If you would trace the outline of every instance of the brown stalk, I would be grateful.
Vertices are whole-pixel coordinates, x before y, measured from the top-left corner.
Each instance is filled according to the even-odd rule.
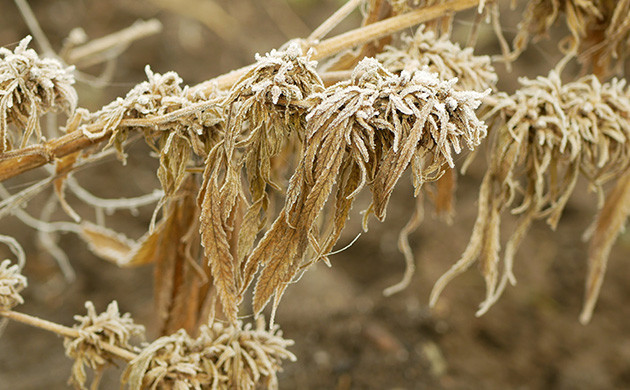
[[[114,49],[131,44],[133,41],[159,33],[162,29],[162,25],[157,19],[152,19],[145,21],[138,21],[129,27],[103,37],[90,41],[83,45],[71,49],[65,57],[66,63],[84,66],[88,66],[94,63],[94,58]]]
[[[456,12],[475,7],[479,4],[481,0],[453,0],[446,3],[420,8],[408,13],[400,15],[375,23],[352,30],[321,42],[312,46],[315,52],[311,58],[316,61],[327,58],[342,51],[394,33],[421,23],[429,21],[442,16],[446,13]],[[191,93],[201,90],[210,90],[214,88],[225,89],[230,87],[253,66],[248,66],[238,69],[199,84],[191,89]]]
[[[79,331],[75,329],[36,317],[26,314],[8,310],[10,311],[0,311],[0,316],[32,326],[58,334],[65,337],[74,338],[80,337]],[[131,361],[138,356],[134,353],[122,348],[118,347],[102,341],[99,347],[108,352],[126,361]]]

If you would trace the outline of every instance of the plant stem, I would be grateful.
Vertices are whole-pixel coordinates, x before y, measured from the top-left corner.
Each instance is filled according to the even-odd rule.
[[[349,0],[311,33],[307,39],[307,41],[311,42],[319,40],[325,36],[344,19],[356,9],[359,5],[366,0]]]
[[[106,60],[107,55],[103,54],[116,48],[125,47],[134,41],[157,33],[162,30],[162,25],[157,19],[151,19],[146,21],[139,20],[129,27],[108,35],[91,41],[70,50],[65,57],[67,63],[86,67]]]
[[[49,331],[68,338],[76,338],[81,336],[78,330],[36,317],[22,313],[8,310],[9,311],[0,311],[0,316],[16,321],[35,327]],[[99,345],[100,348],[126,361],[130,361],[136,358],[136,354],[125,349],[110,344],[102,341]]]
[[[315,60],[320,60],[331,56],[342,51],[371,41],[418,24],[432,20],[450,13],[472,8],[478,5],[481,0],[453,0],[446,3],[420,8],[410,12],[393,17],[349,31],[311,46],[315,51],[311,58]],[[225,89],[230,88],[244,74],[253,66],[249,65],[201,83],[191,88],[191,93],[200,90],[210,93],[214,88]]]
[[[314,59],[319,59],[326,58],[343,50],[368,42],[421,23],[432,20],[450,13],[474,7],[479,4],[479,0],[454,0],[449,2],[428,7],[424,7],[407,13],[392,17],[336,36],[313,46],[315,52]]]
[[[65,135],[51,140],[42,144],[34,145],[17,150],[0,154],[0,182],[63,157],[110,138],[111,132],[107,132],[101,137],[90,139],[80,131],[73,131]],[[202,101],[164,115],[149,118],[127,119],[120,122],[120,127],[151,127],[171,121],[196,111],[201,111],[218,104],[213,101]],[[97,123],[87,126],[87,132],[97,132],[103,128],[103,123]]]

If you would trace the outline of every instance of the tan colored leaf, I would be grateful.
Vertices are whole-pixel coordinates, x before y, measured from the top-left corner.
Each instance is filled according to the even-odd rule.
[[[618,182],[609,195],[605,204],[598,216],[589,249],[589,260],[588,275],[586,283],[585,298],[584,306],[580,318],[580,322],[585,325],[590,321],[601,287],[604,277],[610,252],[617,238],[622,231],[630,213],[630,173],[626,173]]]
[[[228,225],[228,221],[233,211],[239,191],[240,184],[237,173],[230,169],[225,172],[225,181],[220,188],[218,180],[220,159],[215,159],[214,164],[206,168],[203,199],[201,204],[200,229],[204,254],[210,266],[214,280],[223,308],[224,313],[230,321],[235,322],[237,318],[237,311],[238,301],[237,296],[238,268],[231,252],[227,232],[232,227]]]
[[[122,265],[132,252],[137,243],[123,235],[110,229],[87,222],[81,223],[81,231],[80,235],[87,244],[89,248],[93,253],[102,258],[118,265]]]

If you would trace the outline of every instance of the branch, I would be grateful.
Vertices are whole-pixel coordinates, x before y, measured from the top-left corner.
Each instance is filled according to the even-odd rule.
[[[91,41],[83,45],[71,49],[65,57],[67,63],[85,67],[103,61],[103,55],[114,49],[127,46],[136,40],[156,34],[162,30],[162,25],[157,19],[151,19],[146,21],[139,20],[129,27],[108,35]]]
[[[22,313],[8,310],[10,311],[0,311],[0,316],[19,322],[55,333],[67,338],[76,338],[80,336],[79,332],[75,329],[68,327],[59,324]],[[136,354],[125,349],[110,344],[102,341],[99,345],[100,348],[126,361],[130,361],[136,358]]]
[[[314,53],[311,59],[318,60],[324,59],[345,50],[377,39],[382,37],[437,18],[449,13],[465,10],[477,6],[481,0],[453,0],[446,3],[420,8],[413,11],[355,29],[313,45]],[[207,93],[215,88],[224,89],[229,88],[254,65],[248,66],[238,69],[199,84],[191,88],[191,92],[202,90]]]

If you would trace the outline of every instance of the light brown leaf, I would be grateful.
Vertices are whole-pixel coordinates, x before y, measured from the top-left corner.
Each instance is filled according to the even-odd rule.
[[[590,242],[588,263],[589,267],[585,293],[585,303],[580,318],[581,324],[586,324],[590,321],[600,290],[604,277],[610,252],[618,236],[622,231],[630,213],[630,172],[627,172],[618,182],[610,194],[604,206],[598,216],[593,235]]]

